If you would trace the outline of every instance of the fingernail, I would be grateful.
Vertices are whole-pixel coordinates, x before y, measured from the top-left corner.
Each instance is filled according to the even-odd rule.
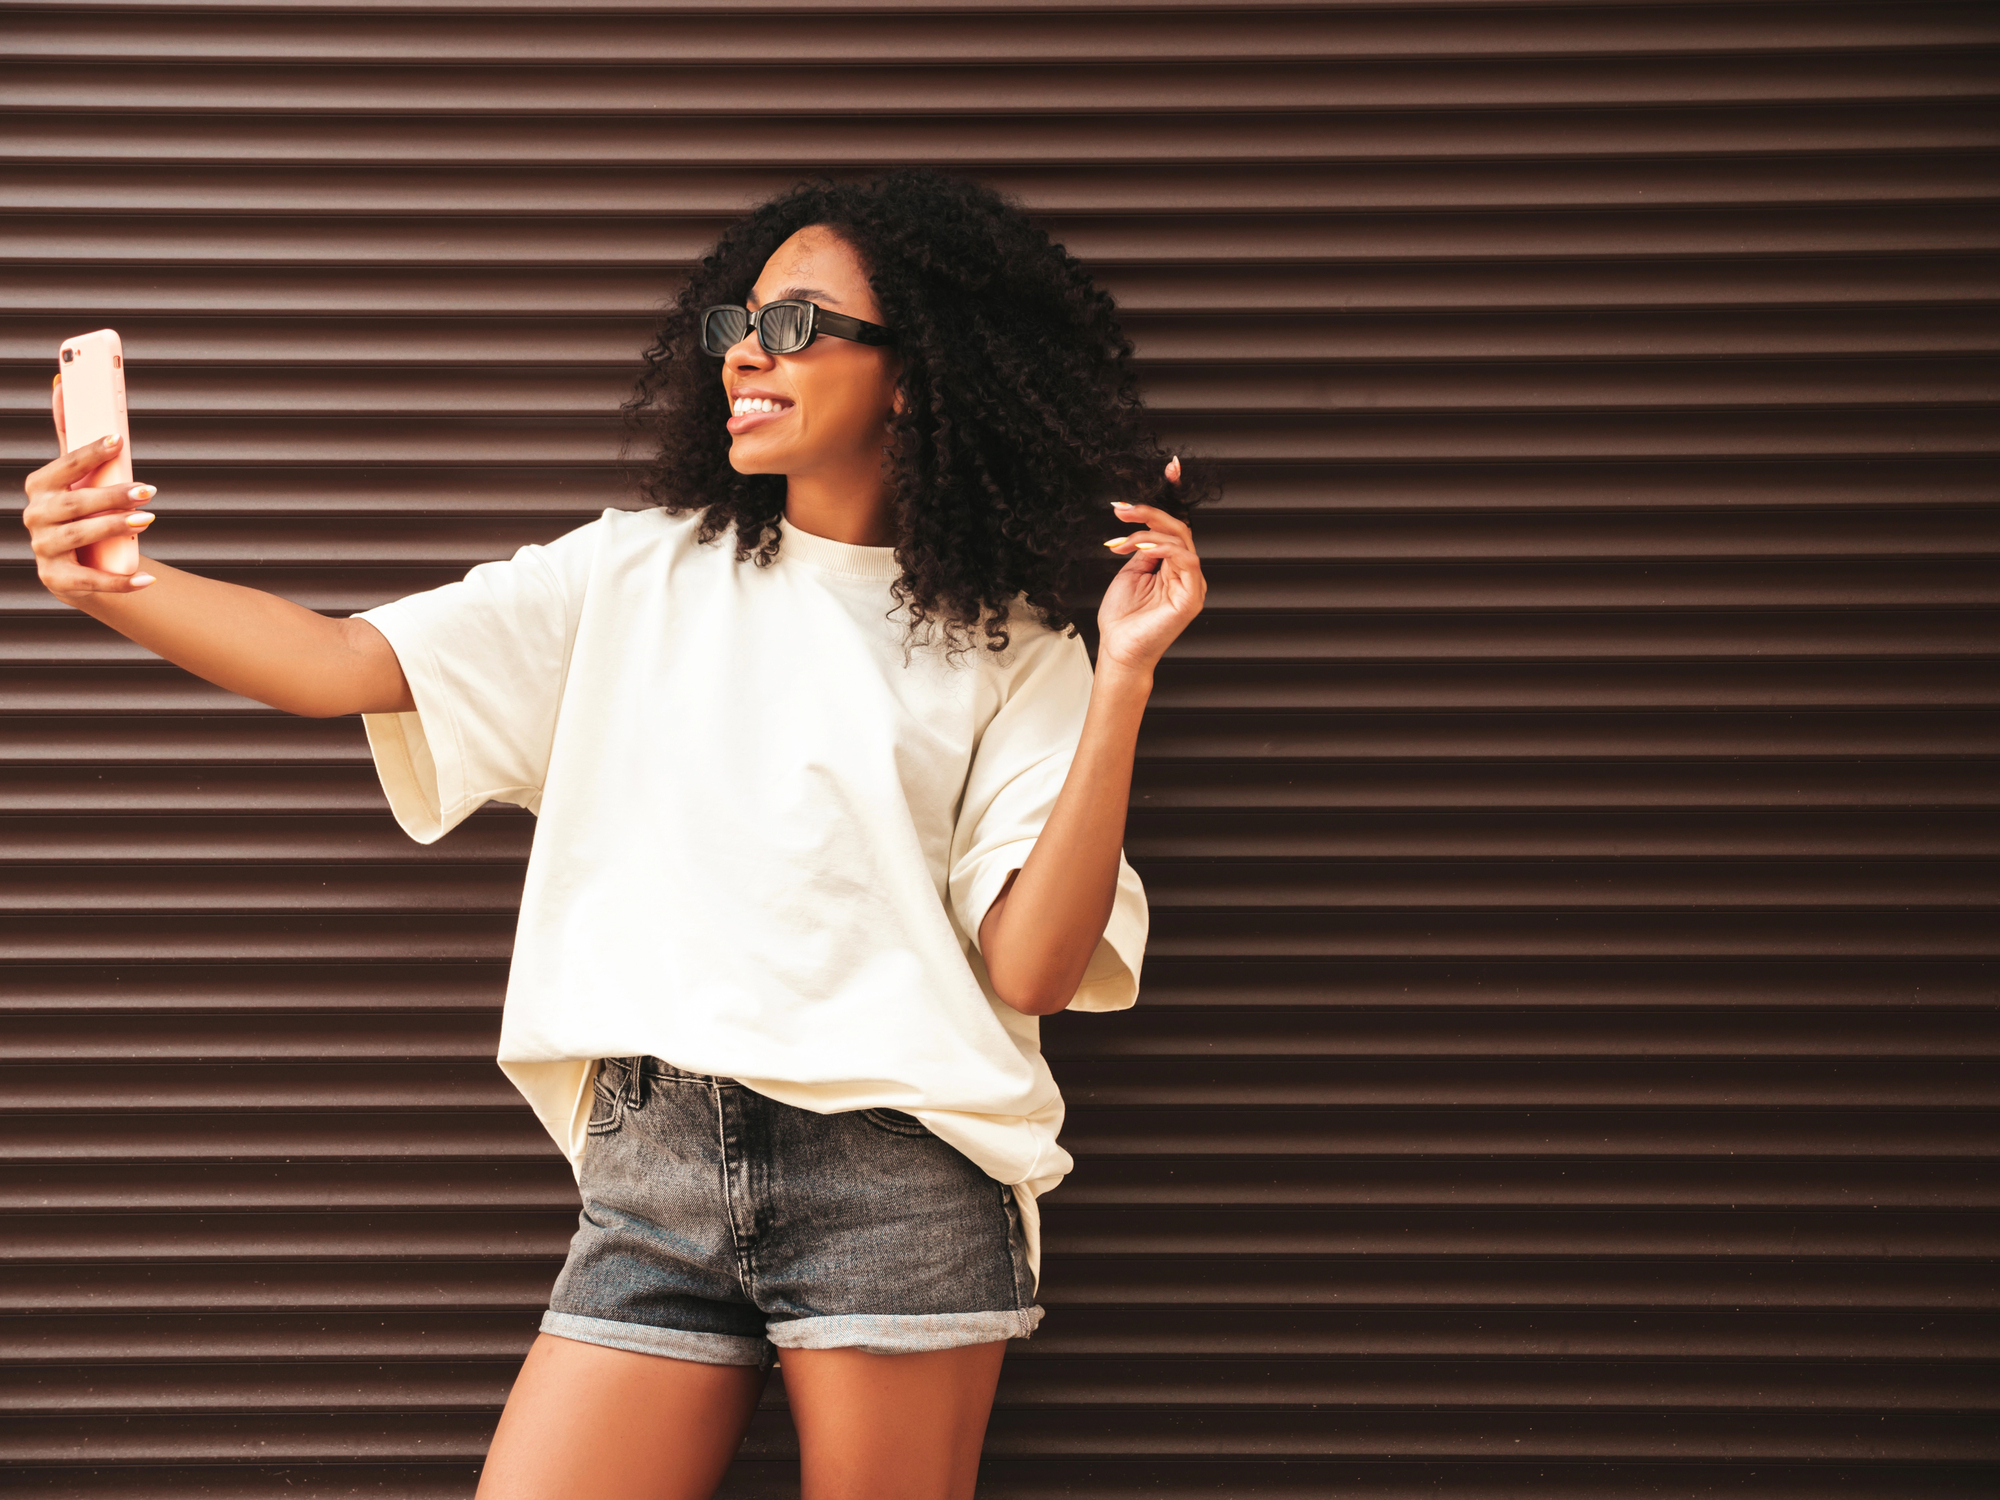
[[[127,525],[137,529],[142,528],[152,523],[156,518],[154,514],[142,511],[137,511],[127,514],[124,518]]]
[[[130,576],[130,586],[135,589],[146,587],[156,581],[154,575],[141,573]]]
[[[1142,542],[1138,542],[1133,545],[1139,550],[1156,550],[1156,544]]]
[[[128,491],[128,497],[133,500],[142,502],[151,500],[157,493],[157,488],[148,484],[139,484],[131,487]]]
[[[104,447],[110,448],[114,448],[118,446],[121,440],[119,434],[107,434],[101,441]]]
[[[1128,502],[1115,501],[1111,503],[1113,510],[1128,510],[1132,508],[1132,503]]]
[[[52,389],[59,389],[62,382],[62,376],[58,374],[52,378]]]
[[[1126,544],[1131,539],[1124,537],[1118,537],[1106,541],[1102,544],[1108,548],[1115,548]]]

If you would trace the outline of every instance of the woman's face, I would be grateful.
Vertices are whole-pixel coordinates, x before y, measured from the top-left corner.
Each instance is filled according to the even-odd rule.
[[[799,353],[774,356],[765,351],[752,331],[724,356],[723,381],[730,400],[730,463],[738,473],[837,477],[850,470],[859,482],[869,482],[880,473],[902,362],[891,350],[822,334]],[[858,255],[834,230],[811,225],[786,240],[769,258],[746,303],[752,311],[773,300],[798,299],[877,324],[885,321]],[[775,403],[775,410],[744,410],[745,401]]]

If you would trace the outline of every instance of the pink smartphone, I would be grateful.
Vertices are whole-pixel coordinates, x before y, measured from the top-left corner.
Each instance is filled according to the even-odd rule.
[[[115,456],[75,483],[70,488],[130,484],[133,478],[121,340],[114,330],[104,329],[63,341],[57,359],[62,404],[57,434],[66,453],[115,432],[125,440]],[[136,537],[118,537],[79,548],[78,559],[82,564],[115,574],[130,575],[138,571],[139,551]]]

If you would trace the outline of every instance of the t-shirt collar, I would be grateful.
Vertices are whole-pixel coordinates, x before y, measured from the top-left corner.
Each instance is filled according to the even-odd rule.
[[[840,542],[801,530],[782,517],[779,521],[780,536],[779,560],[791,560],[819,570],[860,578],[894,580],[902,574],[893,547],[871,547]]]

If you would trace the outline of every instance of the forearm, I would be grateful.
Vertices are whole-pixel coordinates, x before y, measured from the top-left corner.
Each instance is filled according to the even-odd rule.
[[[271,594],[190,573],[146,559],[141,567],[158,581],[137,593],[96,593],[73,599],[75,606],[158,655],[223,688],[285,711],[315,717],[408,710],[414,706],[400,666],[385,638],[364,621],[333,619]]]
[[[1152,686],[1151,674],[1110,667],[1101,661],[1074,759],[1060,794],[1026,862],[981,922],[981,950],[996,993],[1013,1008],[1033,1015],[1061,1010],[1073,998],[1107,925],[1114,902],[1139,727]]]

